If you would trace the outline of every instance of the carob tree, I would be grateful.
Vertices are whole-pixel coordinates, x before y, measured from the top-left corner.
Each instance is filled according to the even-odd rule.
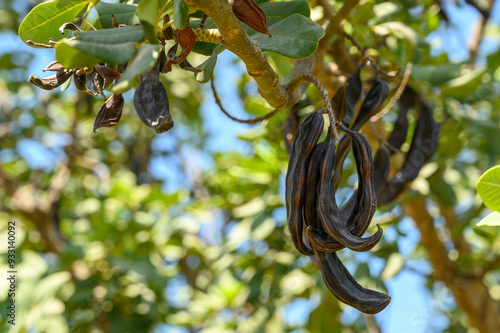
[[[167,93],[160,77],[171,72],[174,65],[194,73],[195,79],[201,83],[211,81],[218,54],[227,48],[245,62],[248,74],[256,80],[260,93],[275,110],[260,118],[243,120],[232,117],[224,110],[214,88],[215,101],[230,118],[243,123],[257,123],[297,104],[305,91],[304,81],[313,83],[320,91],[325,107],[308,115],[298,127],[291,148],[286,181],[286,207],[288,226],[294,246],[300,252],[318,263],[328,289],[341,301],[367,314],[377,314],[389,304],[390,296],[360,286],[339,259],[335,252],[345,248],[358,252],[371,250],[382,238],[382,230],[379,226],[371,236],[363,237],[370,225],[377,206],[390,203],[417,177],[421,168],[433,155],[437,147],[439,128],[433,117],[433,108],[418,92],[406,85],[409,72],[404,74],[400,88],[386,108],[390,109],[397,99],[399,114],[390,134],[373,156],[370,143],[360,131],[378,112],[387,113],[381,109],[390,93],[389,85],[381,76],[391,80],[399,77],[399,73],[388,74],[366,55],[363,48],[341,29],[341,21],[347,17],[358,1],[347,2],[331,20],[326,30],[309,18],[309,7],[306,1],[271,2],[258,5],[252,0],[209,1],[205,0],[145,0],[136,5],[83,1],[53,1],[37,5],[19,27],[19,35],[27,45],[55,49],[56,60],[43,69],[56,74],[43,78],[31,75],[28,82],[42,89],[51,90],[63,85],[72,78],[77,89],[93,96],[102,96],[105,100],[95,119],[94,130],[116,125],[120,120],[124,103],[123,94],[135,87],[133,103],[138,116],[145,125],[162,134],[174,126]],[[352,40],[364,56],[342,86],[339,80],[330,93],[336,92],[331,100],[315,74],[315,67],[323,63],[324,43],[329,43],[333,33]],[[356,164],[358,187],[342,207],[337,206],[336,193],[341,183],[343,164],[351,150]],[[294,74],[288,84],[283,85],[263,55],[263,51],[275,52],[296,60]],[[409,133],[408,112],[414,108],[418,117],[409,148],[398,171],[391,170],[391,154],[398,154]],[[361,74],[366,62],[371,63],[371,87],[365,94]],[[194,67],[186,59],[191,52],[210,56],[202,63]],[[81,19],[82,12],[87,17],[92,7],[98,12],[98,20],[93,24]],[[324,131],[324,113],[328,115],[329,124],[325,139],[318,143]],[[278,17],[267,18],[265,13],[279,13]],[[345,133],[341,139],[337,130]]]

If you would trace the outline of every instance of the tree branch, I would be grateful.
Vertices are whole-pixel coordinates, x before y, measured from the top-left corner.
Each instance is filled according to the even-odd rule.
[[[435,272],[435,278],[444,282],[453,294],[458,306],[466,313],[471,324],[482,333],[491,333],[500,332],[500,322],[497,317],[500,312],[500,307],[498,303],[491,298],[488,287],[484,283],[481,277],[473,277],[473,275],[462,271],[448,257],[447,250],[439,238],[433,223],[433,219],[427,210],[424,197],[419,197],[403,205],[403,212],[413,219],[421,234],[421,243],[428,253],[429,260]]]

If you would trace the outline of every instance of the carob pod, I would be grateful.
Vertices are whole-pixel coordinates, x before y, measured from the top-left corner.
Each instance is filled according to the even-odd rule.
[[[362,104],[359,112],[354,122],[351,127],[352,130],[359,131],[364,124],[368,122],[370,118],[380,111],[380,109],[384,101],[387,97],[389,93],[389,87],[387,83],[379,78],[377,74],[372,85],[365,98]]]
[[[351,131],[342,125],[342,129],[352,138],[353,146],[353,152],[356,163],[359,187],[348,202],[353,207],[351,209],[349,205],[350,214],[339,212],[339,221],[343,223],[350,234],[357,237],[361,237],[369,226],[377,205],[376,200],[376,196],[373,184],[373,164],[371,148],[366,138],[361,134],[355,131]],[[311,234],[318,237],[313,244],[320,250],[330,252],[337,251],[343,247],[336,237],[329,232],[325,224],[323,224],[325,230],[333,239],[328,239],[325,234],[318,230],[312,229]],[[368,251],[376,245],[382,236],[382,229],[377,225],[378,229],[376,233],[368,238],[363,239],[365,244],[356,248],[356,251]],[[354,203],[350,203],[353,199],[351,198],[355,198]],[[326,166],[323,164],[322,169]]]
[[[367,123],[372,116],[378,113],[384,101],[387,97],[389,93],[389,88],[388,84],[376,75],[375,79],[362,104],[359,112],[350,129],[358,132],[364,124]],[[350,140],[349,136],[344,136],[339,143],[339,147],[335,163],[335,189],[337,189],[340,183],[342,176],[342,172],[343,164],[349,152]]]
[[[398,116],[394,124],[394,127],[387,141],[391,146],[397,149],[400,149],[402,145],[406,140],[409,126],[408,117],[407,115],[409,110],[417,103],[418,99],[418,95],[410,86],[406,86],[399,100],[398,99],[399,111]],[[391,155],[392,153],[395,151],[391,151]]]
[[[246,24],[251,28],[256,31],[267,35],[271,38],[271,35],[268,30],[267,18],[263,10],[252,0],[228,0],[231,6],[236,17],[242,22]]]
[[[153,69],[143,77],[141,82],[134,93],[133,101],[135,109],[140,119],[149,127],[154,128],[157,133],[162,133],[172,128],[174,123],[170,114],[168,97],[165,89],[159,78],[160,68],[162,61],[162,57],[165,57],[164,52],[162,51]]]
[[[312,226],[317,229],[321,223],[318,216],[317,209],[318,183],[320,171],[319,166],[322,161],[330,140],[331,140],[331,134],[329,131],[324,141],[316,145],[312,153],[307,167],[306,180],[306,193],[307,193],[304,204],[304,218],[307,226]]]
[[[384,187],[380,192],[378,196],[379,205],[385,204],[395,199],[405,188],[407,184],[415,179],[423,166],[432,156],[437,148],[439,132],[439,125],[433,120],[433,110],[430,105],[425,102],[420,100],[420,115],[417,121],[409,151],[407,153],[401,170],[393,177],[389,179]]]
[[[324,281],[328,288],[340,301],[353,307],[366,314],[375,314],[383,310],[391,302],[391,297],[385,294],[372,290],[364,288],[360,285],[357,282],[342,263],[336,254],[332,252],[324,252],[314,249],[314,252],[319,263]],[[309,232],[310,226],[307,231],[308,236],[310,236]]]
[[[360,72],[363,67],[359,67],[356,72],[352,74],[346,82],[347,86],[345,92],[345,103],[346,111],[345,115],[342,120],[345,126],[349,126],[353,118],[356,106],[361,97],[362,91],[362,82],[360,76]]]
[[[366,249],[374,246],[380,239],[382,231],[380,227],[376,234],[366,238],[362,238],[356,235],[363,233],[351,234],[350,230],[345,222],[341,220],[339,210],[335,200],[335,194],[333,180],[334,173],[333,168],[335,160],[335,142],[333,139],[328,146],[321,168],[320,187],[318,202],[318,211],[324,230],[333,238],[342,245],[354,251],[366,251]],[[361,222],[354,227],[366,230],[365,225],[367,215],[371,220],[372,211],[371,198],[365,199],[366,191],[359,191],[358,201],[370,201],[370,206],[362,208],[363,213],[352,212],[360,215]],[[365,185],[371,182],[371,179],[368,179],[366,184],[359,183]]]
[[[303,208],[306,195],[306,176],[308,161],[311,154],[322,132],[324,123],[323,114],[325,109],[322,109],[309,115],[299,127],[292,148],[286,176],[286,206],[288,226],[294,245],[299,252],[306,255],[312,255],[313,251],[304,244],[302,237],[304,226]]]

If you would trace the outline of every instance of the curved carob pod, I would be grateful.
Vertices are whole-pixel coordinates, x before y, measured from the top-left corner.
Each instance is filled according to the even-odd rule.
[[[294,245],[300,253],[307,255],[313,255],[312,250],[305,245],[302,236],[304,229],[304,225],[303,208],[306,195],[306,175],[309,158],[323,130],[324,121],[323,117],[324,109],[322,109],[309,115],[299,127],[292,148],[286,176],[286,206],[288,226]]]
[[[365,98],[362,104],[359,112],[354,122],[350,128],[355,131],[359,131],[364,124],[368,122],[370,118],[380,111],[381,106],[387,97],[389,93],[389,87],[387,83],[379,78],[377,74],[372,85]]]
[[[352,74],[346,82],[345,99],[346,112],[344,117],[343,117],[342,121],[344,125],[349,126],[353,118],[356,106],[359,101],[361,97],[362,91],[362,82],[360,77],[360,73],[362,66],[357,69],[355,73]]]
[[[382,146],[378,148],[373,159],[374,170],[373,171],[374,178],[373,185],[374,190],[378,197],[381,190],[387,182],[389,175],[391,166],[390,161],[390,151],[386,146]],[[340,210],[340,215],[343,220],[347,220],[351,214],[352,211],[355,206],[357,191],[357,189],[347,202],[342,207]]]
[[[353,307],[366,314],[375,314],[383,310],[391,302],[391,297],[385,294],[372,290],[364,288],[358,283],[342,263],[336,254],[331,252],[324,252],[313,249],[319,263],[324,281],[328,288],[340,301]],[[310,226],[307,231],[307,235],[310,236]]]
[[[373,164],[371,148],[368,141],[363,135],[358,132],[352,131],[342,125],[342,128],[352,140],[353,144],[353,152],[356,163],[357,172],[359,181],[359,187],[348,202],[350,211],[349,215],[340,213],[339,214],[340,221],[344,221],[346,227],[350,234],[357,237],[361,237],[369,226],[377,205],[375,190],[373,184]],[[336,251],[342,248],[335,240],[335,235],[331,235],[334,239],[329,239],[319,230],[313,230],[310,232],[317,237],[314,245],[320,250],[329,252]],[[359,246],[355,251],[368,251],[376,245],[382,236],[383,232],[381,228],[377,225],[378,230],[375,234],[363,240],[365,242],[363,246]],[[329,235],[330,233],[325,225],[323,226]],[[354,196],[354,204],[351,203]],[[351,204],[354,207],[350,208]]]
[[[432,156],[437,148],[439,132],[439,125],[433,120],[433,110],[429,104],[420,100],[420,114],[414,131],[410,148],[405,157],[405,160],[401,169],[395,176],[388,180],[386,184],[379,194],[378,199],[379,205],[385,204],[395,199],[405,188],[407,184],[415,179],[423,166]]]
[[[387,141],[393,148],[399,149],[406,140],[409,126],[408,117],[407,115],[409,110],[417,103],[418,99],[418,95],[410,86],[406,86],[399,100],[398,99],[399,110],[398,117],[394,123],[394,127]],[[392,153],[395,151],[391,151],[391,155]]]
[[[345,222],[341,220],[339,210],[335,200],[335,194],[333,182],[333,175],[334,177],[333,167],[335,159],[335,140],[330,142],[321,166],[320,187],[318,201],[318,212],[324,229],[331,237],[344,246],[355,251],[366,251],[367,247],[374,246],[380,239],[382,230],[380,228],[376,234],[366,238],[362,238],[352,234]],[[370,211],[373,207],[368,207]]]
[[[330,140],[331,140],[331,134],[329,131],[324,141],[315,146],[308,163],[306,177],[306,193],[307,193],[304,204],[304,218],[307,226],[312,226],[317,229],[321,223],[318,216],[317,210],[318,182],[320,173],[319,166],[324,156]]]

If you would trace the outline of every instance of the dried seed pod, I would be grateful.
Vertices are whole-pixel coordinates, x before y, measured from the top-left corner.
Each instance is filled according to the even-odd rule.
[[[87,86],[87,74],[85,74],[77,75],[75,72],[74,77],[74,83],[77,89],[80,91],[86,92],[88,94],[94,96],[96,96],[96,94],[89,90]]]
[[[362,91],[362,82],[360,76],[360,72],[362,67],[359,67],[357,71],[351,75],[347,81],[346,80],[345,100],[346,113],[342,120],[342,121],[347,127],[351,123],[355,110],[357,104],[361,97]]]
[[[61,65],[58,61],[54,61],[47,65],[47,67],[43,69],[44,73],[46,71],[50,71],[61,72],[65,70],[62,64]]]
[[[326,253],[313,249],[318,260],[321,270],[323,278],[328,288],[340,301],[353,307],[366,314],[375,314],[381,311],[390,303],[391,299],[388,295],[373,290],[362,288],[345,267],[335,253]],[[309,237],[309,227],[307,231]]]
[[[61,85],[69,79],[73,74],[75,70],[66,70],[62,72],[58,72],[51,76],[45,78],[41,78],[33,74],[30,75],[29,80],[30,83],[42,89],[47,90],[51,90]]]
[[[437,148],[439,132],[439,125],[433,120],[433,110],[430,105],[423,101],[420,101],[420,115],[417,121],[409,151],[407,153],[401,170],[392,178],[388,180],[386,186],[379,192],[378,199],[380,205],[385,204],[393,200],[405,189],[406,185],[415,179],[418,175],[421,169],[432,156]]]
[[[177,40],[182,49],[178,57],[173,56],[173,64],[179,64],[183,62],[193,49],[195,42],[195,36],[193,30],[188,26],[181,30],[177,30]]]
[[[294,245],[300,253],[307,255],[311,255],[313,251],[304,244],[302,237],[304,226],[303,208],[306,195],[306,184],[305,180],[309,158],[322,132],[324,123],[323,115],[324,111],[323,109],[309,115],[299,127],[292,148],[286,176],[286,206],[288,226]]]
[[[406,140],[408,131],[409,124],[407,115],[409,110],[417,103],[418,99],[418,95],[413,89],[408,86],[406,86],[403,93],[398,101],[399,109],[398,117],[395,123],[394,122],[394,127],[387,141],[392,146],[399,149]]]
[[[115,80],[120,79],[122,74],[107,66],[97,64],[94,68],[105,80]]]
[[[347,109],[345,101],[345,96],[346,88],[349,87],[345,84],[337,90],[334,96],[331,101],[336,121],[343,121],[347,111]]]
[[[117,124],[121,117],[122,112],[124,104],[124,100],[121,94],[114,94],[106,100],[104,104],[100,109],[95,119],[93,130],[94,134],[98,128],[105,127],[111,127]]]
[[[161,55],[154,68],[147,74],[144,77],[134,93],[133,101],[135,109],[140,119],[148,126],[154,128],[157,133],[162,133],[172,128],[174,123],[170,115],[168,97],[165,89],[159,78],[161,59]]]
[[[377,75],[361,106],[360,110],[351,128],[352,130],[357,131],[374,115],[378,113],[384,101],[387,97],[389,93],[389,87],[387,83],[379,78]]]
[[[335,200],[335,194],[333,180],[334,172],[332,171],[335,159],[335,141],[332,141],[327,149],[324,159],[321,166],[320,190],[318,200],[318,211],[324,229],[331,237],[344,246],[355,251],[366,251],[366,248],[372,247],[380,240],[382,232],[380,227],[376,233],[369,237],[365,238],[358,237],[364,232],[356,232],[354,236],[348,228],[346,223],[341,220],[339,210]],[[370,214],[373,208],[371,206],[365,207],[359,206],[363,212],[356,212],[362,219],[359,224],[356,224],[355,228],[360,228],[365,226],[367,215],[371,219]],[[358,191],[361,192],[357,200],[357,204],[361,205],[361,201],[365,202],[370,200],[362,200],[361,195],[366,195],[366,191]]]
[[[236,17],[241,21],[247,25],[254,30],[272,37],[268,30],[267,18],[263,10],[252,0],[229,0],[229,2],[232,6],[233,11]]]
[[[66,23],[65,23],[61,26],[60,26],[59,30],[61,34],[64,34],[64,30],[79,31],[83,31],[80,28],[73,23],[72,22],[68,22]]]
[[[316,145],[312,153],[307,167],[306,180],[306,193],[307,193],[304,204],[304,211],[305,225],[317,228],[321,223],[319,220],[317,213],[317,200],[318,192],[319,166],[322,161],[330,140],[331,140],[331,134],[329,131],[324,141]]]

